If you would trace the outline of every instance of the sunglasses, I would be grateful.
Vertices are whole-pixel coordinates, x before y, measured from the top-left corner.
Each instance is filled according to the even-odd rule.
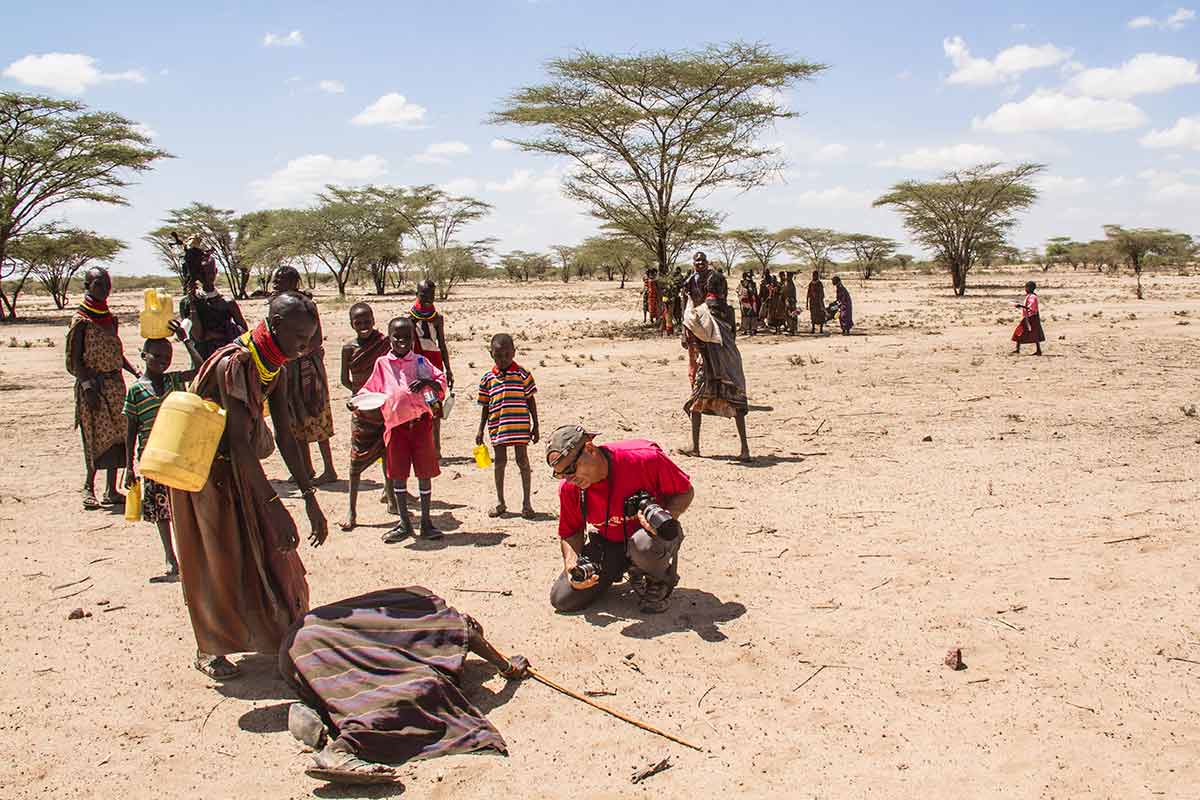
[[[580,446],[575,456],[567,466],[560,467],[558,463],[565,455],[560,451],[554,451],[548,454],[547,460],[552,469],[552,473],[555,478],[563,478],[572,476],[576,473],[579,459],[582,455],[584,447]]]

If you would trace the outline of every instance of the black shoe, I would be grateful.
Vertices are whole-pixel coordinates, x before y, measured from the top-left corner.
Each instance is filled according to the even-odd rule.
[[[640,611],[649,614],[657,614],[666,611],[669,605],[669,597],[675,585],[675,581],[656,579],[650,576],[645,576],[645,589],[641,594]]]
[[[413,530],[410,522],[406,519],[401,518],[403,520],[388,531],[381,537],[383,542],[389,544],[397,543],[413,535]]]

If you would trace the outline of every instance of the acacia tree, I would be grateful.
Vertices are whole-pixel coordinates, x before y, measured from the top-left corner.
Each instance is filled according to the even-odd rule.
[[[740,243],[753,257],[758,263],[761,270],[768,270],[772,260],[784,246],[785,242],[778,233],[770,232],[763,228],[752,228],[729,231],[725,235]]]
[[[184,273],[183,258],[183,249],[178,246],[173,235],[175,229],[165,226],[153,230],[141,238],[150,245],[158,259],[180,282],[181,290],[185,290],[187,280]]]
[[[456,238],[465,227],[490,214],[491,204],[470,197],[452,195],[431,185],[411,187],[368,187],[366,191],[379,203],[382,213],[395,216],[405,236],[414,244],[413,261],[420,269],[424,278],[431,280],[437,285],[440,298],[446,300],[454,285],[482,270],[481,261],[489,251],[494,241],[491,237],[461,243]]]
[[[554,245],[550,248],[558,258],[560,263],[560,277],[563,283],[568,283],[571,270],[574,265],[576,248],[571,246],[561,245]]]
[[[717,252],[721,260],[725,264],[727,273],[731,274],[738,259],[747,247],[733,232],[722,232],[715,236],[709,243]]]
[[[551,265],[551,260],[548,255],[521,250],[515,250],[500,256],[499,262],[501,267],[510,280],[517,282],[528,282],[532,280],[544,278]]]
[[[198,234],[204,241],[205,247],[212,249],[214,257],[225,274],[231,294],[237,299],[246,299],[251,276],[250,267],[243,255],[243,236],[254,221],[253,215],[238,215],[234,210],[217,208],[200,202],[194,202],[185,207],[169,210],[164,221],[166,230],[179,232],[185,241]]]
[[[843,245],[843,235],[833,230],[818,228],[794,227],[780,231],[777,235],[783,242],[784,249],[795,256],[808,259],[811,270],[821,270],[833,262],[829,256]]]
[[[94,202],[112,205],[129,205],[121,191],[132,184],[132,176],[151,169],[155,161],[171,156],[165,150],[152,146],[150,138],[140,131],[134,122],[116,113],[87,111],[83,104],[33,95],[0,92],[0,278],[15,274],[19,267],[9,254],[9,247],[23,236],[49,233],[55,224],[47,214],[67,202]],[[16,318],[16,297],[29,274],[27,270],[9,295],[0,283],[0,321]]]
[[[1103,226],[1106,235],[1115,253],[1128,264],[1135,274],[1137,279],[1136,292],[1137,299],[1144,299],[1141,275],[1148,257],[1157,256],[1161,257],[1184,256],[1190,253],[1193,243],[1189,235],[1166,229],[1128,228],[1111,224]]]
[[[71,280],[85,267],[93,262],[109,262],[127,246],[120,240],[100,236],[91,231],[75,229],[68,229],[49,234],[37,234],[23,236],[13,244],[11,252],[16,259],[26,265],[37,280],[48,291],[57,309],[65,308]]]
[[[1016,224],[1016,215],[1033,205],[1039,195],[1031,180],[1045,169],[1045,164],[1023,163],[1003,171],[998,163],[989,163],[946,173],[940,181],[904,181],[893,186],[890,191],[874,201],[874,207],[891,206],[901,214],[906,228],[918,242],[935,253],[936,259],[950,271],[955,295],[962,296],[966,293],[968,273],[982,253],[992,251]]]
[[[580,245],[581,257],[601,266],[611,280],[619,277],[622,290],[634,273],[637,264],[645,259],[647,253],[642,243],[620,236],[609,235],[590,237]]]
[[[889,238],[863,234],[846,234],[841,237],[840,248],[846,252],[850,253],[857,263],[862,279],[869,280],[874,274],[882,269],[884,265],[895,253],[899,245],[896,241]]]
[[[826,66],[782,57],[764,45],[733,43],[695,51],[655,52],[615,57],[582,50],[548,63],[549,83],[522,88],[509,97],[490,121],[536,129],[540,135],[511,141],[523,150],[568,159],[573,166],[562,184],[566,195],[585,204],[597,218],[645,246],[662,270],[673,264],[672,251],[679,252],[678,239],[703,218],[712,226],[716,217],[700,210],[696,204],[718,187],[755,188],[776,174],[784,163],[776,150],[762,143],[762,136],[778,120],[797,116],[783,105],[778,93],[822,71]]]

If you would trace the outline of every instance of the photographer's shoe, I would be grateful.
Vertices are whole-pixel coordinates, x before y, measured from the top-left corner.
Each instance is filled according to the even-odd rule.
[[[675,585],[675,581],[667,580],[659,580],[649,576],[645,576],[645,590],[641,593],[640,612],[654,614],[665,612],[669,605],[669,597]]]

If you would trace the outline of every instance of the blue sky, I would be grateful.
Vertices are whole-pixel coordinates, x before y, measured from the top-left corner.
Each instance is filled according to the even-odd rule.
[[[500,250],[576,242],[596,230],[593,219],[558,193],[561,164],[496,146],[507,131],[485,123],[485,118],[512,89],[541,80],[544,62],[578,47],[607,52],[686,48],[735,39],[766,42],[785,54],[831,65],[829,70],[785,96],[801,117],[781,123],[767,140],[783,148],[790,163],[783,181],[745,194],[719,193],[707,205],[728,214],[727,226],[821,226],[904,238],[897,217],[869,203],[892,183],[986,160],[1036,160],[1050,164],[1041,200],[1014,235],[1016,245],[1032,246],[1055,234],[1099,239],[1103,223],[1166,226],[1200,235],[1200,20],[1186,3],[1096,3],[1086,8],[1044,3],[878,3],[805,5],[755,2],[586,2],[505,0],[489,3],[199,3],[178,11],[147,2],[88,4],[43,2],[12,11],[11,0],[0,13],[0,90],[37,92],[80,99],[94,108],[117,111],[149,127],[159,145],[176,155],[131,189],[129,209],[70,208],[69,221],[131,242],[116,271],[127,274],[161,271],[139,238],[169,209],[196,200],[239,210],[306,204],[324,183],[438,184],[491,202],[495,212],[466,235],[498,237]]]

